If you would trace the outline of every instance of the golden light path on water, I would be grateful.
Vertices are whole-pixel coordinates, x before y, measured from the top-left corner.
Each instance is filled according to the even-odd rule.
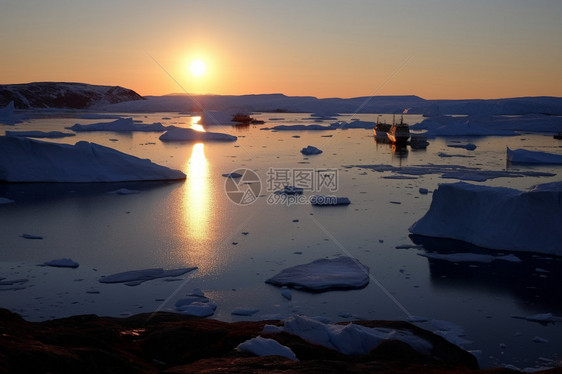
[[[192,240],[199,241],[205,240],[208,236],[208,226],[210,203],[208,164],[204,151],[204,143],[195,143],[193,147],[191,155],[188,161],[187,170],[187,176],[183,208],[184,217],[189,235]]]

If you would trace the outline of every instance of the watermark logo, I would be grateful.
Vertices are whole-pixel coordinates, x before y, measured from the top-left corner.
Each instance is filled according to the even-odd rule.
[[[261,181],[258,175],[253,170],[247,169],[238,169],[227,175],[225,186],[225,192],[231,201],[239,205],[248,205],[256,201],[261,191]]]
[[[325,195],[326,192],[337,192],[339,185],[338,176],[338,169],[291,168],[268,168],[266,181],[267,203],[271,205],[302,205],[306,204],[323,205],[336,204],[337,198],[332,195]],[[262,186],[260,178],[252,169],[238,169],[226,175],[225,190],[230,200],[239,205],[248,205],[256,201],[260,194]]]

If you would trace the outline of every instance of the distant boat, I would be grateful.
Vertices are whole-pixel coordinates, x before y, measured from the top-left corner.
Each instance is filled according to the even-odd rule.
[[[426,136],[422,134],[411,134],[409,144],[412,149],[425,149],[429,144],[429,143]]]
[[[373,129],[374,137],[375,137],[375,141],[380,142],[388,142],[389,140],[388,135],[387,135],[391,128],[391,124],[386,124],[385,122],[381,123],[377,120],[377,122]]]
[[[396,123],[393,116],[393,123],[390,129],[387,133],[388,138],[392,143],[403,144],[407,143],[410,136],[409,125],[403,122],[403,116],[402,116],[399,123]]]

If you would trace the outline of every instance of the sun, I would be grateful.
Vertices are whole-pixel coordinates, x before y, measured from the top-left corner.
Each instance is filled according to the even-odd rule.
[[[200,59],[195,59],[190,63],[189,68],[191,75],[195,77],[200,77],[206,74],[206,65],[204,61]]]

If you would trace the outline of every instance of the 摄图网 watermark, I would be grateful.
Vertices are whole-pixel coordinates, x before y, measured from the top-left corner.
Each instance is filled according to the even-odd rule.
[[[326,200],[324,204],[329,204],[329,198],[336,199],[336,197],[324,194],[337,191],[339,186],[339,169],[294,168],[270,167],[266,173],[264,186],[259,175],[254,170],[242,168],[226,174],[225,191],[230,200],[239,205],[249,205],[256,201],[260,195],[263,187],[265,187],[267,203],[272,205],[279,204],[287,205],[304,204],[310,204],[312,198]]]

